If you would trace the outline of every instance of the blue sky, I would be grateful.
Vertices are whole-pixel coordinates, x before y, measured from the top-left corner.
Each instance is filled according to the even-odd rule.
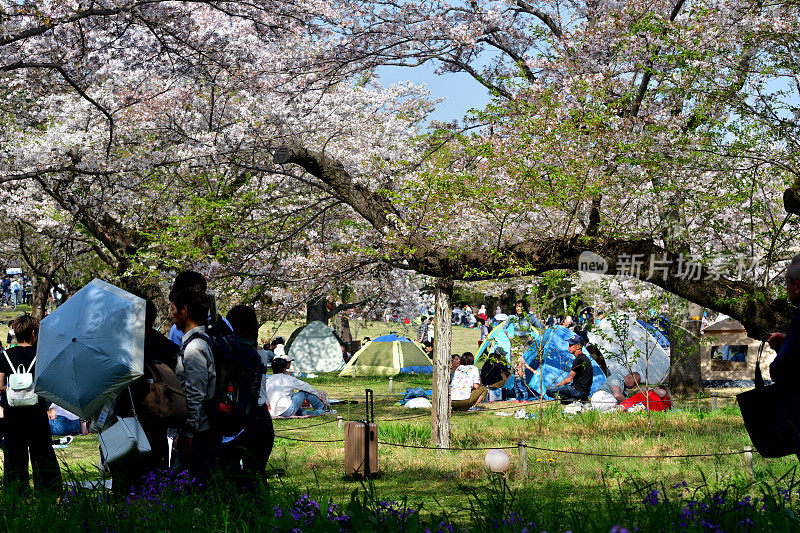
[[[464,73],[449,73],[441,75],[434,74],[435,66],[429,63],[417,67],[382,67],[378,69],[378,74],[382,84],[387,85],[403,81],[410,81],[414,83],[425,85],[431,92],[432,98],[445,98],[437,106],[431,118],[440,121],[448,121],[461,119],[470,108],[483,108],[490,98],[487,90],[470,76]]]

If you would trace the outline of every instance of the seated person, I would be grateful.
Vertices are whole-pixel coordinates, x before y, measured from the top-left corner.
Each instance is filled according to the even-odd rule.
[[[423,344],[424,351],[425,353],[432,362],[434,357],[433,348],[433,344],[429,341],[425,341]]]
[[[665,387],[657,385],[654,389],[640,392],[623,401],[617,407],[618,410],[625,411],[638,404],[642,404],[651,411],[665,411],[671,408],[671,400]],[[646,396],[644,392],[648,393]]]
[[[454,372],[461,364],[461,357],[457,354],[451,354],[451,381]]]
[[[55,404],[51,404],[48,410],[48,416],[51,435],[60,436],[67,436],[78,435],[82,433],[81,423],[79,417]]]
[[[546,394],[551,397],[556,397],[562,400],[582,400],[588,398],[593,378],[593,373],[590,360],[582,351],[582,347],[584,343],[584,339],[580,335],[575,335],[568,340],[568,348],[571,354],[575,356],[569,375],[563,380],[555,385],[551,386],[546,390]]]
[[[529,395],[529,388],[526,382],[526,369],[532,372],[536,371],[526,362],[523,354],[519,353],[516,358],[514,367],[515,373],[514,387],[515,395],[515,401],[520,402],[524,402],[528,401]]]
[[[613,374],[609,375],[604,384],[592,395],[591,399],[592,407],[596,410],[602,412],[608,411],[614,408],[626,399],[627,395],[627,390],[633,389],[638,386],[641,380],[640,374],[637,371],[623,376],[620,374]]]
[[[271,417],[289,417],[297,415],[302,416],[307,415],[314,416],[324,414],[323,393],[315,389],[310,385],[288,374],[287,372],[293,359],[276,356],[270,364],[274,374],[266,381],[265,392]],[[311,404],[313,411],[304,411],[301,407],[306,400]]]
[[[480,371],[480,375],[482,384],[490,388],[496,388],[503,387],[512,375],[512,373],[506,363],[506,351],[501,347],[497,347],[494,352],[490,355],[484,363]]]
[[[453,410],[465,411],[470,409],[477,410],[476,404],[482,401],[488,390],[485,386],[481,385],[480,373],[478,369],[474,364],[474,356],[468,352],[461,355],[461,365],[454,371],[451,383],[451,405]]]

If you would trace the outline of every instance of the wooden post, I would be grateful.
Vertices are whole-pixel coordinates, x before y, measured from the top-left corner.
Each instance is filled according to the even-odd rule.
[[[750,446],[744,446],[744,454],[745,468],[748,480],[752,483],[754,480],[753,452],[752,454],[753,448]]]
[[[393,377],[389,377],[389,393],[394,392],[394,388],[393,385],[394,385],[393,381]]]
[[[355,378],[356,376],[356,369],[354,365],[352,367],[351,365],[352,373],[352,377]]]
[[[527,459],[526,452],[527,448],[524,441],[520,440],[518,443],[518,449],[520,465],[520,474],[522,481],[526,480],[528,476],[528,472]]]
[[[711,410],[713,411],[717,410],[718,406],[718,398],[716,395],[712,395],[714,396],[711,396]]]
[[[340,429],[344,428],[343,427],[343,417],[341,416],[337,416],[337,427]]]

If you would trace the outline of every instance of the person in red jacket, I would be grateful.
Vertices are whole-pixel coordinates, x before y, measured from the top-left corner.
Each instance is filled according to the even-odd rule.
[[[638,404],[642,404],[652,411],[665,411],[671,408],[671,400],[667,391],[664,387],[659,386],[651,390],[645,390],[634,395],[620,403],[616,408],[622,411],[626,411],[630,408]]]

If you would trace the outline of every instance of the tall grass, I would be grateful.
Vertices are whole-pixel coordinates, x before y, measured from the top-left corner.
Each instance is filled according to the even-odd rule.
[[[423,514],[421,504],[405,497],[397,501],[382,497],[379,488],[371,481],[355,486],[344,501],[335,502],[323,487],[311,490],[281,481],[259,486],[254,494],[241,495],[222,477],[201,488],[188,474],[173,472],[147,478],[144,491],[136,494],[114,495],[107,490],[73,488],[58,501],[52,495],[36,497],[7,490],[0,495],[4,530],[35,531],[196,531],[200,532],[255,531],[378,531],[385,532],[460,531],[526,532],[597,531],[621,533],[625,531],[671,532],[676,531],[797,531],[800,526],[800,485],[795,467],[773,479],[752,484],[737,482],[719,483],[711,478],[695,485],[685,482],[670,484],[659,482],[642,483],[633,478],[600,485],[578,505],[564,497],[571,486],[566,478],[560,491],[534,484],[516,488],[506,477],[486,474],[486,484],[459,486],[461,497],[455,505],[434,504]]]

